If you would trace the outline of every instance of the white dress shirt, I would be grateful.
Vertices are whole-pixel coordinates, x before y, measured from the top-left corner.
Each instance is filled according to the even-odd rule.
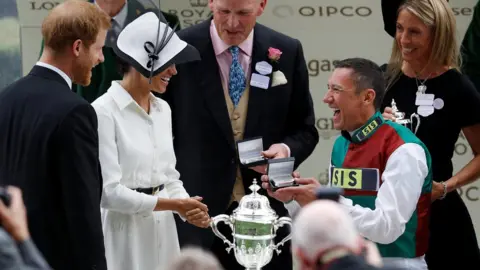
[[[360,235],[376,243],[387,244],[394,242],[398,237],[404,233],[406,224],[412,216],[416,208],[419,199],[424,181],[428,174],[428,168],[424,149],[418,144],[410,143],[406,143],[396,149],[390,156],[388,160],[384,171],[382,174],[382,184],[379,188],[375,202],[375,209],[353,204],[352,200],[346,198],[342,196],[339,201],[352,217]],[[395,258],[388,258],[389,262],[398,263],[402,266],[409,266],[405,269],[427,269],[423,256],[415,259]],[[300,205],[296,202],[292,202],[284,205],[292,216],[300,209]]]
[[[175,222],[171,211],[153,211],[159,198],[186,198],[190,197],[179,178],[179,172],[175,169],[176,161],[173,146],[170,107],[166,102],[151,95],[150,110],[149,115],[136,103],[130,95],[117,81],[113,81],[107,92],[91,104],[97,112],[98,122],[100,158],[103,180],[103,191],[101,203],[102,211],[102,220],[105,239],[106,258],[109,269],[124,270],[165,269],[171,261],[179,252],[179,246]],[[162,184],[166,185],[164,190],[154,195],[145,194],[137,192],[131,189],[156,187]]]

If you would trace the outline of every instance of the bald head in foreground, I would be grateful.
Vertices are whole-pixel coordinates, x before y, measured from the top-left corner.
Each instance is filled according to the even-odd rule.
[[[328,200],[319,200],[311,203],[302,208],[295,219],[292,228],[292,244],[293,252],[300,262],[299,269],[303,270],[324,269],[332,270],[337,269],[378,269],[382,264],[381,258],[378,251],[373,243],[366,241],[358,234],[352,219],[348,214],[338,203]]]
[[[169,269],[170,270],[224,270],[215,256],[211,252],[202,249],[198,247],[187,247],[182,249],[180,254],[174,261]]]
[[[52,268],[56,270],[107,270],[105,255],[100,210],[102,180],[99,169],[98,150],[97,118],[94,109],[87,102],[72,91],[72,83],[86,85],[90,83],[91,69],[103,60],[102,48],[105,41],[106,32],[110,25],[110,17],[93,4],[82,1],[66,1],[53,9],[43,21],[42,30],[45,47],[40,60],[34,66],[28,75],[10,85],[0,93],[0,158],[0,185],[12,185],[21,188],[27,211],[28,223],[33,240]]]

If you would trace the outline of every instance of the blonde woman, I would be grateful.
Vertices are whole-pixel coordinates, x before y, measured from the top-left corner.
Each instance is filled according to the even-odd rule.
[[[199,59],[198,51],[180,39],[168,25],[158,19],[156,14],[149,12],[139,17],[125,27],[119,35],[114,50],[122,63],[123,80],[114,81],[106,93],[93,102],[98,118],[98,124],[100,159],[103,179],[102,220],[108,269],[121,270],[165,270],[180,251],[173,213],[179,214],[183,219],[196,226],[204,228],[209,224],[208,210],[199,197],[191,198],[183,186],[180,176],[175,168],[176,162],[171,131],[171,110],[167,103],[153,96],[150,91],[165,92],[170,78],[177,73],[175,65]]]
[[[429,270],[444,269],[469,269],[474,265],[480,265],[480,253],[473,225],[468,210],[456,189],[473,182],[480,174],[480,136],[480,95],[467,77],[459,72],[459,50],[456,40],[456,24],[454,14],[446,0],[408,0],[399,6],[391,58],[386,68],[387,90],[382,109],[386,118],[397,120],[391,109],[394,100],[397,111],[405,113],[404,118],[413,120],[411,124],[407,124],[426,145],[432,155],[433,183],[431,198],[432,203],[430,225],[430,239],[426,257]],[[452,157],[454,153],[454,147],[461,131],[464,134],[474,153],[474,158],[457,173],[453,174]]]

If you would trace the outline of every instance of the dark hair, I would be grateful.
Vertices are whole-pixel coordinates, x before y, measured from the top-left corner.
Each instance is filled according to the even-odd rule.
[[[336,62],[334,65],[335,68],[345,68],[352,69],[352,79],[354,83],[357,94],[366,89],[373,89],[376,95],[375,100],[375,108],[379,109],[381,106],[385,92],[385,80],[383,72],[377,64],[370,60],[362,58],[349,58]]]
[[[116,69],[119,74],[123,77],[125,73],[127,73],[131,67],[131,65],[129,64],[121,58],[120,57],[116,55],[115,59],[116,61]]]

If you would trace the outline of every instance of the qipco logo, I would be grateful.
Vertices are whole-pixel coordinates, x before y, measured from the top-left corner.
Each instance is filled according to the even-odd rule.
[[[310,17],[316,16],[321,17],[343,16],[348,17],[352,17],[357,16],[362,17],[366,17],[371,16],[372,12],[371,8],[364,6],[357,7],[349,6],[344,6],[340,7],[334,6],[320,6],[316,7],[310,6],[304,6],[300,7],[298,11],[301,16]]]
[[[466,142],[457,142],[455,145],[455,154],[459,156],[462,156],[468,154],[466,153],[473,154],[472,150]]]
[[[41,2],[31,1],[30,4],[30,9],[33,10],[45,10],[49,11],[53,9],[53,8],[61,3],[58,2],[53,2],[49,1],[45,2]]]
[[[472,202],[476,202],[479,201],[480,194],[479,193],[479,188],[476,186],[471,186],[467,187],[464,187],[457,189],[458,192],[462,198]]]
[[[366,6],[360,6],[356,7],[352,6],[303,6],[296,8],[289,5],[278,5],[273,8],[273,15],[277,17],[282,18],[291,17],[297,15],[304,17],[332,17],[336,16],[351,17],[366,17],[371,16],[373,12],[371,8]]]
[[[461,156],[468,154],[473,155],[473,151],[468,142],[463,134],[464,133],[460,133],[458,141],[456,142],[454,150],[456,155]]]

